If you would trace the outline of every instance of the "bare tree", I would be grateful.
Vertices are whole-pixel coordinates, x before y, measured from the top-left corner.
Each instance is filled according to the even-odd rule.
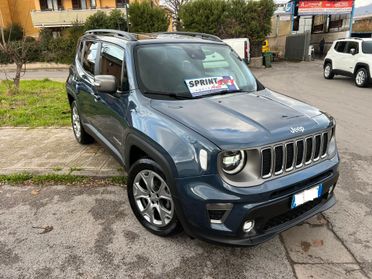
[[[179,27],[179,12],[181,7],[191,1],[192,0],[164,0],[165,5],[168,7],[171,13],[173,19],[173,23],[177,29],[178,25]]]
[[[26,68],[26,64],[28,61],[28,55],[30,50],[31,44],[27,44],[27,37],[23,34],[21,40],[13,41],[11,40],[12,30],[12,26],[10,26],[7,38],[6,38],[4,30],[4,24],[2,15],[0,10],[0,16],[1,20],[0,25],[0,51],[4,53],[8,57],[10,61],[14,63],[16,67],[16,70],[13,78],[12,79],[16,90],[18,90],[22,73],[24,73]],[[6,71],[5,74],[8,78],[8,74]]]

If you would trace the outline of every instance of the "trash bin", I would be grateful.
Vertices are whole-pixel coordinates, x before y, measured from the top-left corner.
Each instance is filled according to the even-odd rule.
[[[272,66],[272,62],[271,64],[273,56],[271,52],[265,52],[263,55],[263,63],[266,68],[270,68]]]

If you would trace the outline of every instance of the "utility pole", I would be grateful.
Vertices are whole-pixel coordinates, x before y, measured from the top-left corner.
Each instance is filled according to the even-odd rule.
[[[350,19],[349,33],[349,37],[352,37],[353,27],[353,19],[355,11],[355,0],[354,0],[352,5],[352,9]]]

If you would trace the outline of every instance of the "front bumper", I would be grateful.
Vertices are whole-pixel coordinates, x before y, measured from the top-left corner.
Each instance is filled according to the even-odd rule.
[[[333,159],[327,160],[303,170],[274,179],[255,187],[239,188],[228,185],[215,175],[176,179],[177,193],[177,214],[185,230],[189,235],[209,241],[234,245],[246,246],[259,244],[321,212],[327,210],[335,204],[336,200],[333,192],[329,189],[336,186],[339,174],[338,169],[339,159],[337,155]],[[290,207],[292,198],[294,194],[319,184],[323,185],[323,190],[320,198],[302,205],[294,209]],[[231,209],[221,223],[211,223],[210,214],[207,209],[207,205],[214,204],[227,204],[232,204]],[[255,226],[253,230],[245,234],[242,229],[245,220],[254,220]]]

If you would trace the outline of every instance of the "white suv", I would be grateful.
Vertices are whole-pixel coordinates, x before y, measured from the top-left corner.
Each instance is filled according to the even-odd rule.
[[[353,77],[357,86],[360,87],[366,87],[371,80],[372,82],[372,39],[350,38],[348,39],[342,39],[335,41],[328,52],[324,62],[324,77],[327,79],[331,79],[336,75],[341,75]]]

